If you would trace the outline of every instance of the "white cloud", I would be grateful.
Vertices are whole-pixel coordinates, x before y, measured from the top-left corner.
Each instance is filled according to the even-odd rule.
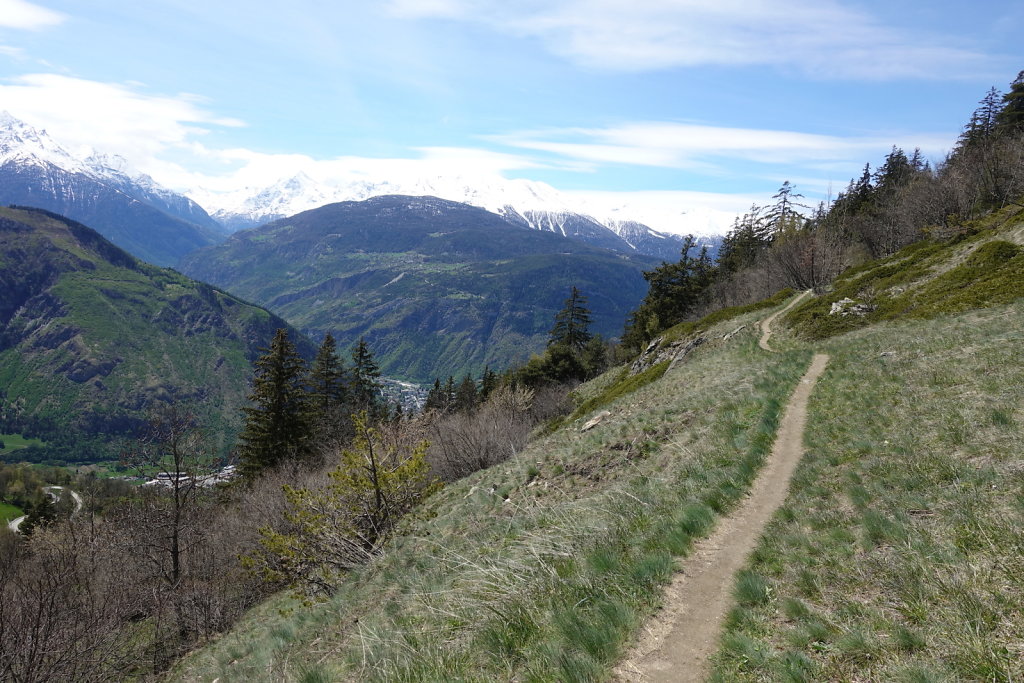
[[[727,233],[737,216],[745,212],[754,204],[765,204],[766,196],[746,193],[720,193],[689,191],[638,191],[628,192],[600,191],[568,191],[563,193],[587,212],[602,219],[635,220],[661,231],[678,234],[721,235]]]
[[[894,142],[908,149],[919,147],[927,154],[939,154],[950,146],[949,136],[922,134],[883,137],[877,136],[845,137],[788,131],[735,128],[671,122],[634,122],[601,128],[578,128],[531,131],[495,136],[488,139],[510,146],[539,151],[574,160],[605,164],[621,164],[711,171],[724,161],[739,161],[769,164],[795,164],[836,167],[835,162],[859,162],[887,151]]]
[[[10,113],[36,127],[47,129],[60,142],[78,154],[89,147],[110,154],[120,154],[142,171],[156,175],[154,171],[167,167],[167,162],[160,159],[169,149],[194,150],[193,139],[207,131],[207,126],[241,126],[241,121],[216,116],[202,109],[200,98],[190,94],[150,95],[140,92],[138,86],[93,81],[54,74],[30,74],[0,82],[0,101]]]
[[[67,17],[63,14],[23,0],[0,0],[0,27],[32,30],[46,28],[63,22]]]
[[[548,50],[578,64],[599,69],[628,72],[705,65],[769,65],[802,71],[815,76],[870,79],[967,77],[987,70],[991,59],[977,51],[957,46],[955,36],[926,36],[885,26],[864,12],[831,0],[792,0],[784,5],[770,0],[551,0],[544,2],[510,2],[503,0],[393,0],[390,6],[394,15],[405,18],[444,18],[484,24],[497,31],[542,41]]]

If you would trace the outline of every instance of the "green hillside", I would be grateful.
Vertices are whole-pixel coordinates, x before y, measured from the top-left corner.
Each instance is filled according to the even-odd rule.
[[[330,205],[234,235],[223,244],[198,251],[182,260],[182,271],[266,306],[315,338],[331,331],[342,347],[366,336],[385,375],[427,383],[438,376],[481,373],[485,365],[504,367],[544,348],[551,322],[573,285],[586,294],[594,318],[593,331],[609,337],[620,334],[627,314],[641,300],[647,287],[641,273],[657,263],[654,259],[602,250],[556,234],[511,226],[503,218],[480,209],[433,198],[381,197],[369,200]]]
[[[592,411],[537,440],[515,458],[448,486],[431,498],[377,561],[351,574],[329,602],[308,607],[283,594],[253,610],[233,631],[179,663],[170,679],[195,681],[456,680],[603,681],[662,600],[662,588],[693,547],[743,497],[770,447],[782,407],[815,351],[833,358],[811,397],[803,457],[789,495],[735,586],[738,605],[730,613],[713,675],[715,680],[1017,680],[1024,676],[1024,465],[1024,343],[1023,265],[1019,257],[1024,221],[1018,212],[993,215],[949,240],[913,245],[886,261],[868,263],[840,277],[835,291],[801,305],[790,315],[791,329],[776,329],[773,354],[759,349],[757,322],[781,307],[744,311],[671,332],[662,343],[667,350],[677,334],[706,340],[670,369],[666,361],[641,382],[620,367],[578,390],[578,402],[610,412],[596,427],[580,432]],[[873,308],[840,325],[829,311],[857,282],[873,282]],[[917,266],[886,288],[896,262]]]
[[[0,432],[38,435],[64,445],[64,452],[49,456],[67,460],[86,460],[99,456],[85,444],[134,429],[152,402],[183,402],[200,409],[214,421],[220,445],[227,445],[246,395],[252,361],[284,322],[266,311],[175,272],[140,262],[85,226],[41,210],[0,208],[0,420]],[[31,457],[31,446],[16,457]]]

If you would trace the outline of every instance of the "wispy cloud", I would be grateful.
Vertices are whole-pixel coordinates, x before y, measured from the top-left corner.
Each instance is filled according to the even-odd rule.
[[[28,30],[35,30],[45,28],[62,23],[67,17],[62,13],[22,0],[0,0],[0,27]]]
[[[870,136],[845,137],[788,131],[725,127],[673,122],[634,122],[602,128],[577,128],[530,131],[490,137],[492,141],[513,147],[539,151],[569,159],[601,164],[621,164],[712,171],[726,160],[770,164],[834,165],[833,162],[860,162],[890,148],[894,143],[910,149],[918,147],[927,154],[938,154],[947,149],[951,141],[947,135],[916,134],[893,137]]]
[[[768,0],[551,0],[544,2],[508,2],[504,0],[391,0],[391,13],[405,19],[433,18],[482,23],[499,32],[541,40],[548,50],[582,66],[614,71],[641,71],[707,65],[735,66],[768,65],[804,72],[815,77],[883,80],[901,78],[951,78],[975,76],[991,71],[992,59],[978,49],[960,45],[954,36],[930,36],[885,25],[865,12],[833,0],[792,0],[782,5]]]
[[[20,61],[27,58],[23,49],[16,47],[0,44],[0,54]]]

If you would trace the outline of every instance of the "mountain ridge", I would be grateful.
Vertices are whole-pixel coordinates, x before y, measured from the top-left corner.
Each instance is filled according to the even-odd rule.
[[[139,258],[160,265],[171,265],[188,251],[220,241],[225,235],[223,228],[196,202],[161,186],[149,176],[133,171],[123,158],[93,152],[85,157],[74,156],[42,130],[36,129],[6,112],[0,112],[0,204],[34,206],[54,212],[91,226],[112,241]]]
[[[578,207],[554,188],[544,183],[522,179],[470,178],[451,176],[399,178],[379,181],[364,178],[317,180],[302,171],[264,187],[248,188],[223,195],[200,191],[193,192],[205,206],[212,207],[212,215],[230,230],[247,229],[329,204],[346,201],[358,201],[381,196],[407,196],[436,197],[484,209],[503,217],[512,224],[555,233],[626,253],[640,253],[671,261],[679,259],[683,238],[679,235],[658,231],[638,221],[599,218]],[[720,241],[714,236],[705,235],[698,240],[714,250]]]
[[[315,338],[329,332],[343,345],[365,336],[377,355],[385,375],[426,383],[439,376],[479,373],[485,365],[501,369],[544,348],[551,321],[574,284],[589,297],[595,320],[594,330],[608,337],[620,334],[625,317],[647,290],[642,272],[658,263],[654,258],[606,250],[553,233],[510,225],[503,217],[469,205],[433,197],[384,196],[363,201],[335,203],[232,235],[224,243],[190,254],[179,265],[182,271],[265,305]]]
[[[280,327],[289,327],[282,319],[211,286],[139,260],[83,224],[38,208],[0,208],[0,361],[0,423],[9,431],[19,432],[26,428],[63,441],[75,436],[102,439],[130,431],[144,419],[147,408],[155,403],[186,400],[205,407],[213,418],[218,444],[229,444],[247,395],[252,363]],[[296,342],[308,357],[315,351],[310,341],[295,333]]]

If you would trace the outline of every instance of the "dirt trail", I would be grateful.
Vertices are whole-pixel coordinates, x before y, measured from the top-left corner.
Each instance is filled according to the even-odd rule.
[[[748,496],[733,513],[719,522],[711,536],[697,543],[666,591],[664,608],[646,626],[639,640],[615,670],[616,680],[634,682],[697,682],[707,678],[709,657],[716,651],[723,621],[733,601],[731,594],[735,575],[744,565],[772,516],[786,499],[790,480],[803,454],[803,438],[809,398],[829,359],[827,355],[817,353],[786,406],[772,450]],[[806,291],[788,306],[764,321],[761,347],[771,351],[767,344],[772,320],[806,296]]]
[[[762,330],[762,336],[759,341],[759,345],[763,350],[772,351],[768,344],[771,334],[771,325],[777,317],[786,313],[794,307],[806,297],[812,293],[812,290],[806,290],[794,299],[785,307],[763,320],[761,324]]]

